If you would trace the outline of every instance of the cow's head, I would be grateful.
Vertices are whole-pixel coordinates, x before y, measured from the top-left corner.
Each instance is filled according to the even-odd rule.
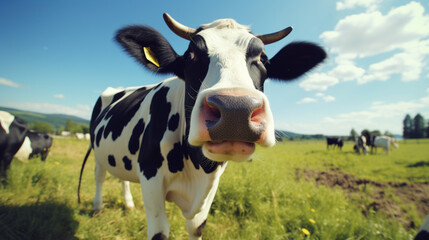
[[[44,161],[45,161],[49,153],[49,151],[52,145],[53,139],[52,137],[45,133],[46,134],[41,134],[43,135],[41,139],[43,139],[43,148],[41,152],[41,160]]]
[[[188,141],[192,146],[201,146],[204,155],[211,160],[220,162],[228,160],[243,161],[249,159],[255,150],[255,143],[265,146],[273,146],[275,142],[274,123],[268,100],[263,92],[264,82],[268,77],[282,81],[289,81],[300,76],[321,62],[326,56],[325,51],[315,44],[303,42],[292,43],[284,47],[272,58],[267,57],[264,50],[264,45],[277,41],[288,35],[293,28],[290,27],[276,33],[264,35],[255,35],[251,33],[249,28],[241,25],[230,19],[223,19],[204,25],[197,29],[187,27],[175,21],[168,14],[164,14],[164,19],[171,30],[181,37],[190,41],[188,50],[181,56],[176,53],[166,39],[158,31],[146,26],[130,26],[118,31],[116,38],[126,51],[134,57],[147,68],[157,73],[173,73],[185,82],[186,86],[185,101]]]

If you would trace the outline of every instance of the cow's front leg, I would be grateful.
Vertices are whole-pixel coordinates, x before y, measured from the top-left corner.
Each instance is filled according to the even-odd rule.
[[[189,239],[192,240],[201,240],[202,238],[202,232],[205,226],[208,213],[208,209],[207,212],[205,211],[199,213],[192,219],[187,219],[186,224],[187,230],[189,234]]]
[[[129,209],[133,209],[135,208],[135,204],[134,204],[132,195],[130,189],[130,182],[128,181],[124,181],[122,182],[123,188],[123,192],[125,204],[125,207]]]
[[[143,176],[141,176],[141,185],[144,204],[146,213],[147,223],[147,235],[149,240],[164,240],[168,239],[169,233],[169,225],[167,216],[165,210],[165,202],[163,185],[162,180],[158,179],[154,177],[148,180]]]
[[[201,210],[190,219],[187,219],[186,223],[188,234],[189,232],[189,239],[192,240],[201,240],[202,238],[202,233],[204,229],[209,212],[214,198],[218,187],[218,180],[220,179],[216,179],[214,183],[204,202],[205,203],[201,206]]]
[[[101,164],[96,163],[95,170],[95,177],[96,187],[95,196],[93,202],[93,211],[96,212],[101,210],[102,208],[103,201],[102,196],[102,185],[105,179],[106,172],[105,168],[100,165]]]

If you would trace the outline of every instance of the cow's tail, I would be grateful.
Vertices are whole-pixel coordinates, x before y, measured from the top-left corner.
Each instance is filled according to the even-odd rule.
[[[91,143],[88,149],[83,162],[81,168],[79,179],[78,189],[77,191],[78,199],[78,203],[80,203],[80,190],[82,177],[84,168],[88,158],[91,152],[92,148],[92,144]]]

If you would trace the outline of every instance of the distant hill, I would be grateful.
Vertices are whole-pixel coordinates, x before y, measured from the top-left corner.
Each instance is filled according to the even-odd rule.
[[[29,124],[31,124],[37,122],[46,122],[50,124],[56,129],[58,129],[66,125],[66,121],[69,119],[77,123],[85,124],[89,125],[89,121],[78,117],[64,114],[48,114],[33,112],[10,108],[2,107],[0,107],[0,111],[5,111],[10,113],[22,119],[28,123]]]
[[[322,134],[301,134],[288,131],[280,130],[275,130],[276,139],[279,141],[279,140],[286,139],[292,140],[293,139],[303,139],[301,140],[308,139],[324,139],[326,136]]]

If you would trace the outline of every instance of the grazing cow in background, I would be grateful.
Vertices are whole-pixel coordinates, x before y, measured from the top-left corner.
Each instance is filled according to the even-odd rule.
[[[366,144],[366,140],[365,136],[360,136],[355,139],[354,150],[356,153],[360,154],[360,149],[362,149],[362,151],[365,155],[367,154],[369,150],[367,145]]]
[[[327,142],[327,149],[329,149],[329,146],[332,145],[333,145],[334,150],[337,145],[338,147],[341,151],[344,144],[343,140],[342,138],[334,137],[328,137],[326,138]]]
[[[361,135],[365,137],[366,141],[366,145],[369,147],[371,147],[371,153],[373,153],[374,143],[375,138],[376,136],[367,131],[366,131]]]
[[[18,151],[15,155],[16,158],[21,161],[24,161],[37,156],[40,155],[42,161],[45,161],[46,159],[53,141],[52,137],[45,133],[36,132],[32,131],[28,131],[26,135],[25,140]]]
[[[398,146],[394,138],[386,136],[376,136],[374,140],[374,147],[376,151],[377,149],[377,147],[382,147],[385,152],[388,153],[389,153],[390,147],[391,146],[395,147],[393,148],[398,148]]]
[[[418,232],[414,239],[415,240],[428,240],[429,238],[429,216],[427,216],[424,223],[420,227]]]
[[[6,182],[6,173],[14,156],[24,141],[26,134],[28,130],[26,123],[22,120],[18,118],[7,112],[0,111],[0,180],[4,185]]]
[[[321,62],[326,56],[325,51],[315,44],[304,42],[290,43],[270,59],[265,54],[264,45],[283,39],[293,29],[287,28],[274,34],[253,35],[248,27],[239,24],[231,19],[221,19],[194,29],[180,24],[165,13],[164,20],[174,33],[190,41],[189,46],[183,56],[178,55],[163,36],[154,29],[146,26],[129,26],[118,31],[116,39],[128,53],[144,66],[156,73],[177,75],[156,85],[118,89],[109,88],[104,91],[94,107],[90,124],[91,144],[83,163],[81,173],[88,156],[93,148],[96,162],[95,173],[96,191],[92,210],[99,210],[103,207],[101,190],[106,171],[123,180],[126,207],[134,207],[128,181],[140,182],[147,218],[147,239],[168,239],[169,227],[164,200],[173,202],[180,208],[185,218],[189,239],[200,239],[220,178],[230,160],[240,162],[250,160],[257,144],[264,146],[273,146],[275,142],[273,118],[268,100],[262,91],[266,78],[288,81],[300,76]]]

